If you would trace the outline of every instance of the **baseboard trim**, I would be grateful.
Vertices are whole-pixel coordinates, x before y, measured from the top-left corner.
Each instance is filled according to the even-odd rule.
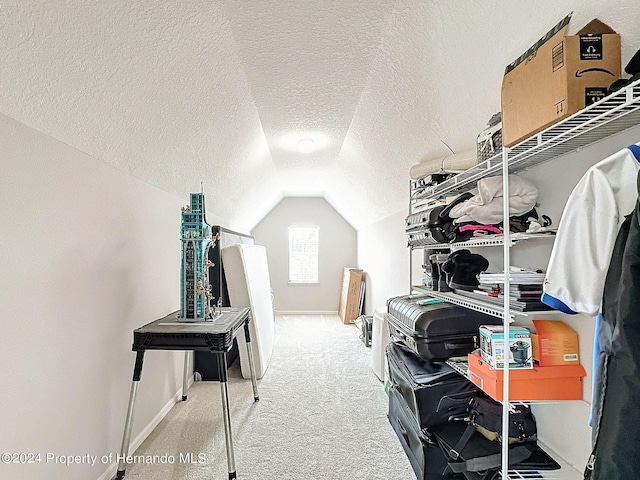
[[[302,311],[292,311],[276,310],[275,313],[282,315],[338,315],[338,311],[308,311],[310,310]]]
[[[129,450],[129,454],[131,454],[137,450],[144,441],[152,432],[175,405],[177,403],[182,401],[182,385],[179,390],[169,400],[151,421],[136,437],[131,440]],[[117,474],[118,462],[114,462],[108,466],[108,467],[97,480],[110,480]],[[188,387],[190,387],[194,382],[192,374],[188,381]],[[120,454],[119,450],[114,456]]]

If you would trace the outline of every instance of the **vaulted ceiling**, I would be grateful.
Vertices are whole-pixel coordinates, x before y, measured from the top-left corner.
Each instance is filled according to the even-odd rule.
[[[114,167],[185,199],[203,183],[208,207],[235,228],[250,229],[285,195],[322,195],[357,229],[408,207],[408,168],[422,159],[443,156],[450,152],[475,148],[476,137],[493,113],[500,110],[500,85],[504,68],[568,13],[574,11],[569,33],[574,33],[596,16],[621,34],[623,66],[640,47],[640,12],[634,0],[544,0],[523,2],[508,0],[163,0],[0,0],[0,112],[78,149]],[[312,153],[301,153],[297,150],[299,139],[313,139]]]

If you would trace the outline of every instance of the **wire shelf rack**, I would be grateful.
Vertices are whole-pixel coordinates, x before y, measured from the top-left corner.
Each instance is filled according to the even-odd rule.
[[[410,182],[410,197],[409,214],[420,212],[428,207],[430,202],[448,196],[456,195],[475,187],[478,180],[491,175],[502,175],[505,159],[509,173],[516,173],[554,159],[640,124],[640,79],[584,109],[551,126],[510,148],[506,148],[500,153],[437,185],[426,184],[424,178]],[[511,310],[506,315],[503,307],[452,293],[436,292],[422,286],[411,285],[412,291],[418,292],[497,317],[514,321],[514,316],[527,314]],[[505,480],[579,480],[583,478],[582,473],[544,446],[544,442],[540,442],[544,449],[553,456],[561,466],[560,470],[538,471],[508,470]],[[505,245],[504,239],[492,238],[462,242],[454,248],[461,247]],[[413,249],[429,249],[452,248],[451,244],[428,245],[426,237],[422,245],[408,245]],[[450,365],[459,373],[468,378],[468,366],[463,362],[450,361]],[[545,313],[559,313],[555,311],[531,312],[539,315]],[[508,246],[512,246],[517,240],[510,239]],[[507,252],[505,264],[509,264]]]
[[[553,125],[524,141],[506,150],[510,173],[515,173],[558,157],[619,132],[640,124],[640,79],[582,110]],[[502,152],[457,175],[435,186],[419,186],[419,182],[413,182],[411,190],[411,202],[412,208],[417,200],[456,194],[474,187],[477,180],[493,174],[499,174],[502,167]]]
[[[565,464],[560,463],[562,468],[558,470],[550,470],[546,471],[542,470],[536,471],[516,471],[512,470],[508,471],[508,480],[580,480],[584,477],[580,473]],[[501,474],[498,478],[502,478]]]
[[[471,300],[453,293],[435,291],[423,286],[412,286],[413,290],[418,292],[427,294],[429,296],[440,299],[474,310],[500,318],[502,318],[504,309],[498,306],[479,300]],[[512,317],[517,313],[512,313]]]
[[[430,244],[422,245],[408,245],[412,248],[417,249],[433,250],[438,249],[452,249],[495,246],[505,246],[505,240],[503,235],[488,235],[480,237],[474,238],[467,241],[451,243]],[[510,233],[508,246],[514,246],[518,241],[541,239],[551,239],[555,238],[555,231],[549,231],[545,233]]]
[[[555,454],[549,448],[545,446],[543,442],[539,442],[544,450],[548,453],[559,463],[561,468],[558,470],[509,470],[508,475],[508,480],[581,480],[583,477],[579,472],[569,465],[559,456]],[[453,357],[446,361],[449,366],[459,374],[467,379],[471,380],[469,372],[468,362],[466,357]],[[528,404],[539,402],[524,402]]]
[[[459,305],[469,309],[478,311],[496,317],[503,318],[504,306],[483,301],[479,299],[468,297],[454,293],[434,291],[427,287],[420,285],[412,285],[412,290],[416,292],[422,293],[428,296],[441,299],[445,301]],[[556,315],[560,312],[556,310],[551,310],[529,311],[525,312],[512,309],[509,313],[511,324],[516,316],[526,316],[535,315],[537,316],[549,314]]]

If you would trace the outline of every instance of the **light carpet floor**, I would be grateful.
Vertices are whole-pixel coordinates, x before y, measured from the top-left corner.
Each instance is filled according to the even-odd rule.
[[[416,479],[407,458],[387,419],[388,399],[382,384],[371,369],[371,351],[359,338],[359,329],[352,325],[344,325],[337,315],[278,315],[276,319],[276,335],[273,357],[265,375],[258,383],[260,401],[254,404],[250,380],[242,379],[237,361],[230,369],[229,392],[237,474],[240,480],[277,480],[331,479],[350,480],[393,479],[408,480]],[[127,468],[126,479],[164,480],[171,479],[228,479],[219,382],[195,382],[188,392],[188,401],[177,403],[135,453],[135,455],[173,455],[175,463],[150,462],[133,464]],[[190,453],[194,463],[184,460]]]

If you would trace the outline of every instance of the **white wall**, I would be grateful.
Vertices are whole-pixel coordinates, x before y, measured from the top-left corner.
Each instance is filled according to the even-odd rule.
[[[87,155],[0,114],[1,209],[0,218],[0,302],[2,347],[0,351],[0,452],[34,452],[64,455],[116,455],[120,448],[135,354],[131,350],[133,329],[179,308],[180,207],[187,202],[120,172]],[[173,404],[174,395],[181,389],[182,353],[150,352],[146,355],[132,435],[134,441],[162,410]],[[109,466],[104,464],[67,466],[48,463],[28,465],[0,465],[0,477],[5,480],[32,478],[76,480],[98,479]]]
[[[587,376],[583,380],[583,400],[550,404],[538,404],[533,408],[537,416],[539,433],[542,440],[551,450],[558,453],[578,470],[582,471],[590,453],[590,429],[587,424],[591,400],[592,354],[594,319],[583,315],[573,316],[558,314],[557,318],[562,319],[579,333],[581,362],[587,371]],[[367,312],[384,304],[389,297],[408,293],[409,255],[404,232],[404,219],[407,212],[401,212],[358,231],[358,266],[368,271],[368,296],[365,303]],[[574,186],[590,166],[632,143],[640,142],[640,126],[634,128],[519,174],[534,182],[539,189],[539,213],[549,215],[557,227],[565,203]],[[518,244],[511,251],[511,264],[520,266],[545,269],[553,242],[543,240],[539,242],[527,242]],[[502,247],[474,250],[490,259],[490,270],[497,271],[502,269]],[[416,250],[413,261],[413,284],[420,283],[420,265],[422,258]],[[517,317],[517,324],[531,325],[531,318]]]
[[[270,211],[252,231],[256,244],[266,246],[272,287],[274,294],[274,308],[279,311],[296,311],[337,312],[340,298],[343,267],[347,266],[352,267],[356,266],[356,230],[322,197],[285,197]],[[319,226],[319,283],[311,285],[288,284],[288,230],[289,224],[303,223]]]
[[[409,293],[410,281],[410,252],[407,246],[407,238],[405,232],[405,219],[409,210],[405,210],[397,213],[358,231],[358,267],[364,269],[367,273],[367,294],[365,298],[365,313],[370,316],[376,308],[384,307],[388,298]],[[422,251],[413,251],[413,268],[412,279],[414,284],[421,284],[421,275]]]

